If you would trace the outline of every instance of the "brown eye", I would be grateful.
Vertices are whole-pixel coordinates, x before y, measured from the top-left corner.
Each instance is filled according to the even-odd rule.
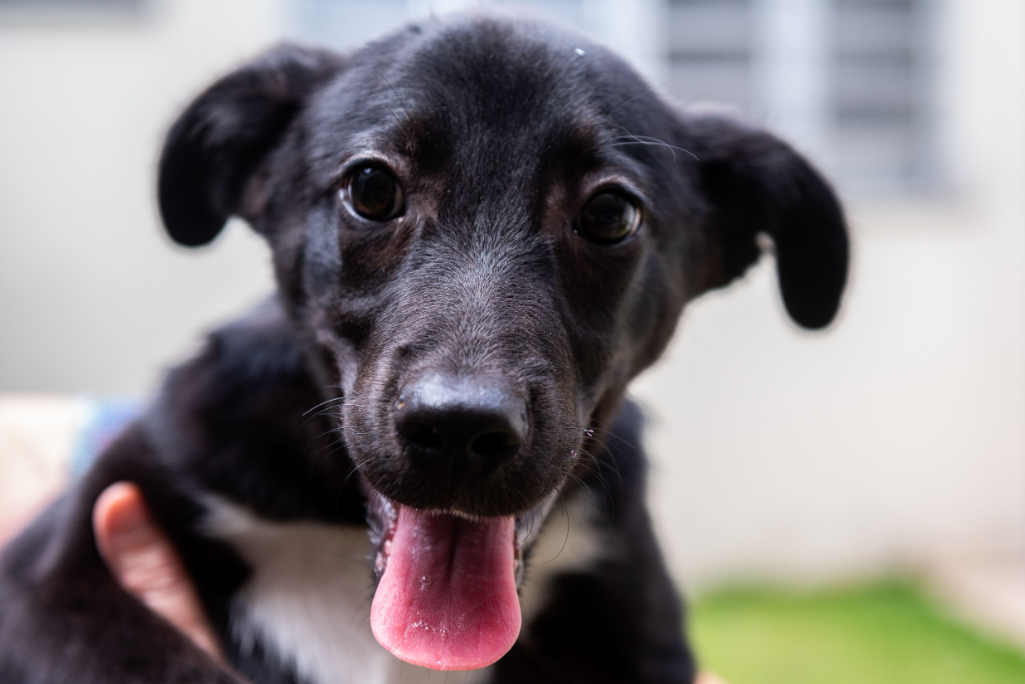
[[[577,219],[576,232],[588,240],[598,244],[613,244],[623,240],[635,232],[640,222],[640,212],[632,200],[624,195],[616,192],[602,192],[591,198],[581,211]]]
[[[374,221],[384,221],[394,218],[403,212],[403,198],[401,189],[394,175],[381,167],[366,165],[357,168],[350,177],[347,188],[348,199],[353,211],[361,217]]]

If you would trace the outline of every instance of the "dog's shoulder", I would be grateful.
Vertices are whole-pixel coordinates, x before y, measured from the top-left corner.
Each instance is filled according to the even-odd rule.
[[[303,354],[292,330],[276,298],[262,303],[243,317],[210,332],[201,350],[195,357],[170,372],[158,402],[162,408],[176,408],[188,405],[193,412],[235,405],[242,411],[253,411],[254,402],[246,399],[262,392],[286,389],[302,392],[315,391]]]
[[[218,495],[272,519],[316,519],[328,521],[363,521],[362,497],[352,483],[342,484],[351,467],[345,449],[339,447],[328,416],[341,399],[314,381],[303,349],[276,300],[268,301],[238,320],[213,331],[196,357],[171,371],[157,399],[140,421],[163,464],[189,481],[198,494]]]

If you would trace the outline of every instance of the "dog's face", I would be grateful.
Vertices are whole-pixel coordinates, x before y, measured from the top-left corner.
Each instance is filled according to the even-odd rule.
[[[674,112],[616,57],[583,39],[533,24],[471,18],[452,25],[432,23],[393,36],[348,57],[282,47],[215,84],[188,109],[171,132],[161,164],[160,205],[171,236],[185,245],[211,241],[230,214],[244,216],[272,245],[281,296],[324,386],[344,388],[345,403],[338,416],[349,456],[381,499],[413,516],[426,509],[477,519],[512,519],[545,504],[599,442],[629,380],[660,356],[688,299],[733,280],[758,258],[757,233],[774,238],[783,297],[792,316],[805,327],[821,327],[835,314],[846,274],[847,242],[840,208],[825,182],[784,143],[721,115]]]

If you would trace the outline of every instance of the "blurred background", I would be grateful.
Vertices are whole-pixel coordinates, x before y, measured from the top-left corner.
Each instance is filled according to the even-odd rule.
[[[628,58],[655,88],[680,103],[725,102],[789,139],[830,175],[846,202],[853,230],[854,262],[847,301],[838,322],[826,333],[801,333],[785,318],[768,257],[742,283],[693,303],[665,360],[638,380],[634,390],[651,417],[653,511],[671,568],[687,591],[699,595],[695,627],[705,650],[734,682],[801,682],[790,669],[768,680],[764,663],[745,672],[737,654],[763,649],[789,634],[778,622],[744,623],[762,607],[807,605],[831,615],[829,606],[881,606],[885,624],[905,624],[885,611],[907,604],[929,616],[936,600],[976,661],[983,643],[1025,644],[1025,2],[1014,0],[542,0],[517,4],[590,33]],[[131,402],[146,400],[166,368],[198,346],[202,333],[251,305],[272,289],[267,249],[243,224],[234,224],[210,247],[191,252],[175,247],[162,235],[154,204],[154,166],[164,132],[177,112],[209,81],[282,38],[347,50],[410,19],[494,3],[446,0],[0,0],[0,542],[66,480],[75,460]],[[1006,673],[984,677],[950,666],[922,681],[1025,682],[1025,666],[1011,648]],[[805,666],[824,622],[814,620],[789,642],[801,646]],[[889,682],[885,677],[836,668],[828,682]],[[943,638],[922,641],[934,659]],[[893,682],[919,681],[904,672]],[[958,633],[960,619],[976,631]]]

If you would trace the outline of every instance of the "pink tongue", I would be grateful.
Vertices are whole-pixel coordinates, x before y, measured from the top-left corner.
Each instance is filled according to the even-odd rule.
[[[379,643],[397,657],[407,662],[437,670],[463,670],[480,668],[494,663],[512,647],[520,630],[521,616],[514,578],[514,518],[490,518],[475,522],[445,514],[430,513],[401,506],[387,566],[376,591],[371,608],[371,628]]]

